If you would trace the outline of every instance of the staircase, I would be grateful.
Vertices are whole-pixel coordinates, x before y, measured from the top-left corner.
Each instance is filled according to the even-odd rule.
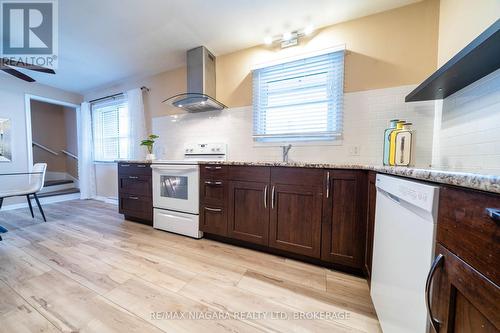
[[[44,187],[38,194],[38,198],[43,198],[66,195],[70,195],[75,197],[75,199],[79,197],[80,190],[76,186],[75,182],[73,180],[63,179],[58,180],[46,180],[44,183]]]

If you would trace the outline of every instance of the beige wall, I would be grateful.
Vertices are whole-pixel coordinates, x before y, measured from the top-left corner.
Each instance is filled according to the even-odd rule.
[[[307,52],[328,48],[346,43],[347,50],[345,76],[345,91],[350,92],[420,83],[436,69],[437,40],[439,5],[438,0],[426,0],[419,3],[328,27],[317,32],[307,40],[302,40],[300,46],[282,50],[261,46],[253,47],[217,57],[217,98],[230,107],[251,105],[251,68],[256,64]],[[152,117],[179,113],[183,111],[160,103],[164,98],[186,91],[186,71],[184,67],[146,78],[130,79],[85,93],[85,101],[144,85],[152,89],[144,98],[148,129]]]
[[[47,164],[47,171],[60,172],[65,172],[66,168],[66,158],[59,152],[66,147],[66,140],[64,111],[62,106],[36,101],[31,101],[32,140],[51,149],[60,154],[56,156],[38,147],[33,146],[33,162],[36,163],[42,162]]]
[[[435,0],[428,0],[422,2],[328,27],[321,30],[308,40],[303,40],[299,46],[286,49],[272,49],[263,45],[217,57],[217,98],[229,107],[251,105],[251,69],[253,65],[312,51],[319,50],[342,44],[346,45],[347,53],[345,63],[345,92],[352,92],[420,83],[436,69],[436,59],[438,35],[438,13],[439,2]]]
[[[445,63],[493,23],[500,18],[500,0],[441,0],[439,14],[439,33],[438,56],[438,67]]]
[[[73,177],[78,178],[78,168],[76,160],[62,153],[61,150],[65,150],[72,152],[76,155],[78,150],[76,120],[76,113],[75,109],[58,105],[33,100],[30,102],[31,106],[32,140],[45,146],[58,153],[59,155],[54,155],[38,147],[33,147],[33,163],[42,162],[48,164],[47,171],[67,173]]]

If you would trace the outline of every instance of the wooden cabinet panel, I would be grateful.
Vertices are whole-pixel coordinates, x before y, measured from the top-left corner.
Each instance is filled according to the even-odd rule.
[[[123,175],[119,175],[119,193],[134,194],[142,196],[152,196],[152,177],[145,175],[125,175],[121,174]]]
[[[274,184],[301,185],[309,185],[324,186],[324,171],[321,169],[293,168],[291,167],[273,167],[271,170],[271,179]]]
[[[123,214],[127,217],[133,217],[147,221],[152,223],[153,211],[152,202],[151,197],[147,197],[143,196],[128,194],[120,194],[119,201],[119,213]]]
[[[118,173],[121,174],[125,174],[146,175],[150,175],[152,174],[152,170],[149,163],[131,163],[121,162],[119,163],[118,164]]]
[[[228,235],[233,238],[261,245],[268,245],[269,223],[269,187],[267,182],[258,182],[230,181],[228,186],[229,190],[228,199]]]
[[[319,258],[321,247],[321,227],[322,205],[322,186],[300,185],[288,185],[272,183],[271,196],[271,209],[269,245],[274,248],[308,256]]]
[[[436,254],[444,255],[431,282],[432,287],[431,310],[433,316],[439,323],[439,332],[498,332],[500,328],[500,289],[497,285],[440,244],[436,248]]]
[[[322,233],[322,259],[331,262],[361,269],[363,265],[365,238],[365,218],[364,205],[366,185],[364,182],[364,173],[361,171],[340,171],[334,170],[330,172],[330,194],[329,203],[324,221]]]
[[[202,205],[200,211],[200,231],[206,232],[222,236],[227,236],[227,216],[224,207],[207,205]]]
[[[232,180],[241,181],[264,182],[268,183],[270,180],[271,167],[247,166],[231,166],[228,171],[228,179]]]
[[[486,214],[486,208],[500,208],[500,196],[468,190],[442,186],[440,190],[440,199],[438,219],[437,238],[438,242],[445,244],[447,248],[500,286],[500,229],[495,221]]]
[[[376,197],[376,172],[368,172],[367,191],[367,202],[366,225],[365,255],[364,266],[364,272],[370,285],[371,271],[372,267],[373,247],[374,233],[375,219]]]
[[[226,179],[228,167],[223,165],[211,164],[201,164],[200,167],[200,178],[203,179],[220,180],[224,180]]]
[[[222,180],[218,180],[200,179],[200,190],[201,202],[213,203],[218,204],[224,204],[226,193],[226,182]]]
[[[149,163],[136,163],[120,162],[118,165],[118,181],[119,203],[119,213],[124,214],[126,218],[139,221],[147,224],[152,225],[153,217],[152,190],[152,170]]]

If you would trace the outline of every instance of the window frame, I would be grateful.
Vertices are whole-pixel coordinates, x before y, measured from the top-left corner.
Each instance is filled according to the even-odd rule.
[[[260,65],[252,69],[253,77],[252,81],[253,89],[253,121],[252,138],[255,146],[269,146],[287,143],[293,143],[297,145],[338,145],[342,143],[343,135],[343,112],[345,60],[345,45],[335,47]],[[266,71],[279,73],[271,75],[283,75],[282,80],[298,79],[313,75],[321,75],[321,72],[305,72],[303,76],[293,77],[287,65],[294,66],[294,62],[306,70],[310,64],[307,60],[314,62],[315,58],[321,60],[322,56],[326,58],[331,55],[331,59],[324,60],[327,77],[324,83],[318,85],[324,85],[325,100],[311,101],[311,105],[326,104],[327,110],[325,122],[326,131],[309,131],[300,132],[296,129],[289,132],[273,134],[262,131],[263,123],[262,117],[266,117],[268,110],[264,109],[270,96],[265,96],[265,102],[261,101],[262,93],[266,94],[272,80],[264,83],[254,76]],[[291,112],[297,112],[300,108],[300,103],[282,104],[273,106],[273,108],[291,107]],[[300,90],[311,90],[315,86],[305,85]],[[294,119],[300,121],[300,116]],[[299,63],[304,60],[304,64]]]
[[[102,101],[97,101],[93,103],[90,103],[91,113],[92,140],[93,156],[93,163],[113,163],[117,160],[130,158],[130,150],[126,157],[120,156],[120,152],[121,140],[129,140],[129,135],[120,135],[120,120],[121,114],[120,109],[124,108],[126,113],[126,126],[128,126],[128,104],[125,95],[121,95]],[[116,109],[116,117],[118,118],[116,123],[118,127],[117,135],[113,137],[116,141],[117,149],[117,155],[113,157],[108,159],[104,158],[96,158],[97,155],[102,155],[99,157],[104,157],[104,153],[97,154],[98,150],[96,144],[96,113],[100,111],[97,110],[107,109],[105,108]],[[101,111],[99,115],[102,115]],[[101,124],[103,123],[101,119]]]

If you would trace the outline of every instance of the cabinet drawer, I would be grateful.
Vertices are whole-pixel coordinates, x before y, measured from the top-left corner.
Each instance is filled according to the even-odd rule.
[[[146,175],[150,175],[152,174],[152,170],[150,166],[150,164],[146,163],[143,164],[139,163],[130,163],[120,162],[118,165],[118,171],[119,175],[122,174],[129,174]]]
[[[210,233],[222,236],[227,236],[227,216],[224,208],[219,206],[206,205],[202,205],[200,212],[200,230],[204,232]]]
[[[200,187],[201,199],[202,202],[207,202],[218,203],[223,204],[224,202],[226,190],[227,186],[225,180],[214,180],[202,179],[200,183]]]
[[[224,180],[226,179],[227,167],[222,165],[212,164],[205,164],[200,166],[200,177],[203,181],[204,179],[211,180]]]
[[[315,186],[323,186],[325,179],[325,172],[321,169],[292,168],[290,167],[276,167],[271,169],[271,182],[275,184],[305,185],[306,186],[314,185]]]
[[[133,195],[125,194],[120,194],[119,203],[119,212],[124,215],[138,218],[150,221],[152,221],[153,208],[152,205],[152,199],[149,197]]]
[[[233,180],[241,181],[264,182],[270,182],[271,169],[269,167],[249,166],[230,166],[228,170],[228,179]]]
[[[440,198],[438,222],[437,240],[450,250],[497,284],[500,284],[500,230],[496,222],[486,214],[486,208],[500,208],[500,196],[496,195],[442,186],[440,192]]]
[[[125,175],[119,175],[119,189],[120,193],[129,194],[133,194],[141,196],[145,196],[152,197],[152,183],[151,176],[139,175],[131,175],[133,174]]]

